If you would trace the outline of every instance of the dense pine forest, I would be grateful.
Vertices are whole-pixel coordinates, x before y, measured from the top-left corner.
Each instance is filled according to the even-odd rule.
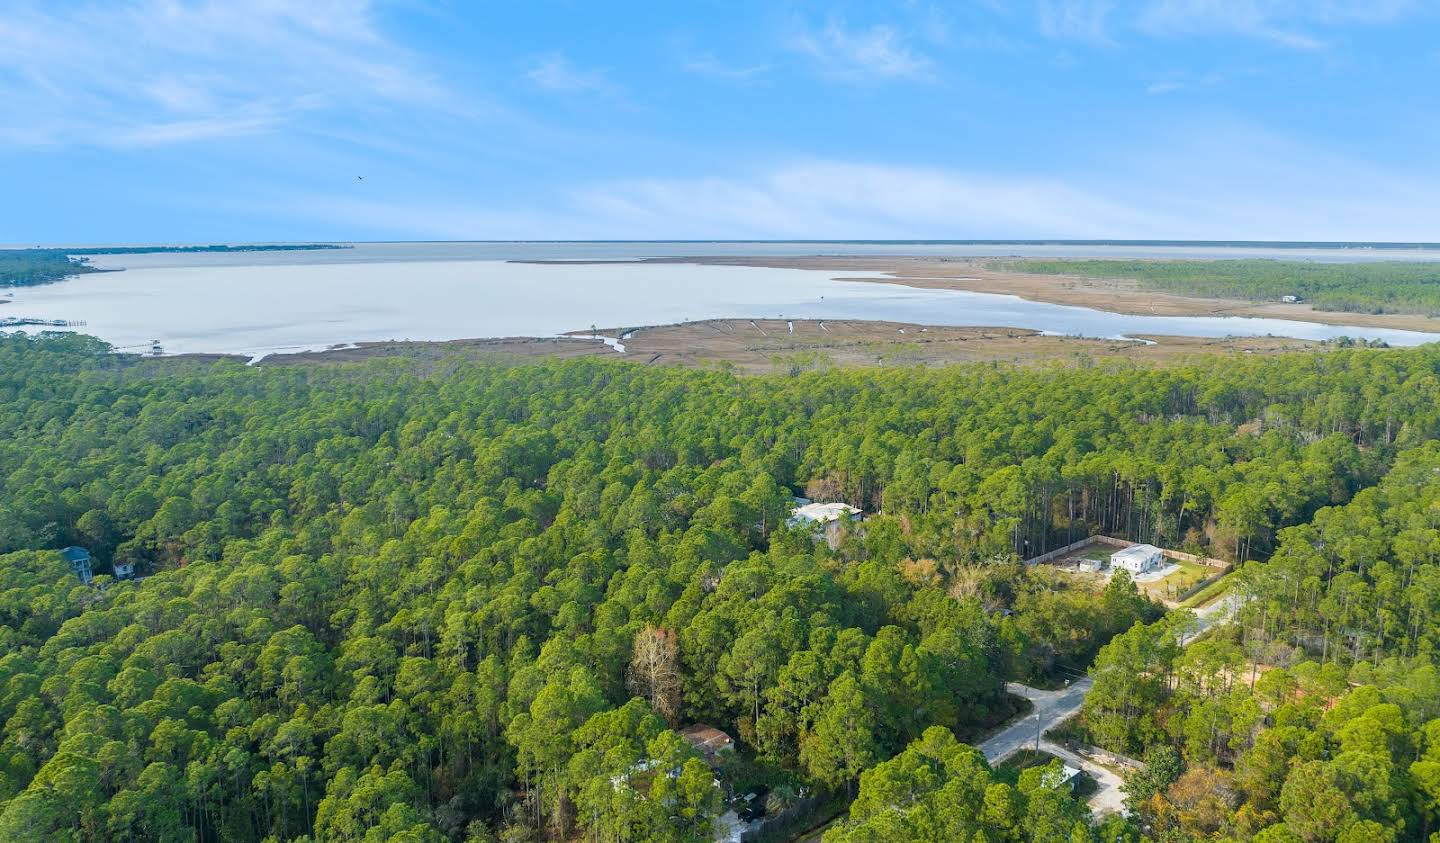
[[[1343,350],[1269,358],[1205,357],[1165,369],[1103,363],[834,372],[760,377],[592,360],[522,365],[386,360],[343,366],[276,368],[122,357],[85,336],[0,337],[0,839],[20,841],[705,841],[731,793],[763,788],[772,810],[816,802],[850,805],[825,841],[1421,841],[1440,827],[1440,447],[1440,349]],[[1132,813],[1099,820],[1041,767],[1011,776],[969,746],[1017,711],[1006,680],[1055,685],[1089,668],[1096,682],[1075,732],[1147,763],[1126,785]],[[1122,575],[1097,590],[1022,560],[1098,532],[1238,561],[1238,620],[1184,649],[1176,642],[1189,614],[1164,612]],[[871,514],[827,541],[786,522],[794,495],[847,502]],[[738,745],[715,770],[677,731],[699,722],[727,731]],[[81,584],[55,550],[74,544],[95,554],[95,585]],[[113,565],[135,565],[138,580],[111,579]]]
[[[1231,298],[1259,301],[1278,301],[1285,296],[1295,296],[1321,310],[1367,313],[1415,313],[1440,316],[1440,270],[1434,262],[1404,262],[1326,263],[1310,261],[1242,260],[1027,260],[999,262],[1000,267],[1015,271],[1132,280],[1147,288],[1185,295]]]
[[[1127,631],[1108,644],[1097,658],[1095,691],[1087,698],[1084,725],[1101,745],[1142,755],[1149,765],[1128,787],[1130,802],[1163,839],[1250,839],[1269,841],[1388,841],[1429,839],[1440,826],[1440,674],[1436,665],[1440,601],[1440,444],[1432,441],[1400,454],[1394,467],[1378,485],[1360,492],[1346,505],[1323,508],[1311,522],[1281,530],[1278,548],[1267,564],[1250,565],[1242,572],[1240,621],[1221,635],[1181,650],[1175,644],[1177,617]]]

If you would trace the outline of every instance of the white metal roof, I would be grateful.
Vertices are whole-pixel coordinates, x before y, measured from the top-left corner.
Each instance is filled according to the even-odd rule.
[[[1116,552],[1111,555],[1111,560],[1124,559],[1145,559],[1164,553],[1161,549],[1152,545],[1144,544],[1140,544],[1125,548]]]
[[[859,514],[861,510],[841,502],[809,503],[795,507],[791,513],[791,519],[795,521],[808,521],[818,523],[827,523],[844,517]]]

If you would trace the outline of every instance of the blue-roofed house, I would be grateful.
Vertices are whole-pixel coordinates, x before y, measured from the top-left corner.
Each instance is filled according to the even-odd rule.
[[[76,546],[69,546],[60,551],[61,555],[70,566],[78,578],[86,584],[90,584],[92,580],[92,557],[87,549]]]

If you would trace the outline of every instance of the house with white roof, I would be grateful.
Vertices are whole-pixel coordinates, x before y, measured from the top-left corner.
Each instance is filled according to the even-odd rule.
[[[788,523],[793,526],[802,526],[806,524],[823,525],[840,520],[853,518],[862,514],[862,510],[841,502],[816,503],[804,498],[794,498],[795,505],[792,509]]]
[[[1111,567],[1120,570],[1124,570],[1133,575],[1145,573],[1163,565],[1163,552],[1160,548],[1147,544],[1138,544],[1127,547],[1112,554],[1110,558]]]

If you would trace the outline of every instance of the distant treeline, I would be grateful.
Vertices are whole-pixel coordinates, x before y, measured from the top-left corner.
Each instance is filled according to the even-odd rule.
[[[53,249],[0,250],[0,287],[13,287],[39,285],[58,281],[70,275],[98,271],[81,260],[72,258],[67,251]]]
[[[88,264],[87,255],[169,253],[290,251],[350,248],[334,244],[284,244],[280,245],[210,245],[61,248],[0,249],[0,287],[32,286],[56,282],[72,275],[100,271]]]
[[[315,243],[305,244],[199,245],[167,246],[91,247],[62,250],[71,255],[126,254],[217,252],[261,252],[347,249],[352,247],[348,245]]]
[[[1434,316],[1440,315],[1440,263],[1387,262],[1344,264],[1265,260],[1174,261],[1135,260],[1018,260],[996,263],[997,268],[1025,272],[1134,280],[1145,287],[1184,295],[1209,296],[1263,301],[1278,300],[1292,294],[1321,310],[1367,313],[1417,313]]]

